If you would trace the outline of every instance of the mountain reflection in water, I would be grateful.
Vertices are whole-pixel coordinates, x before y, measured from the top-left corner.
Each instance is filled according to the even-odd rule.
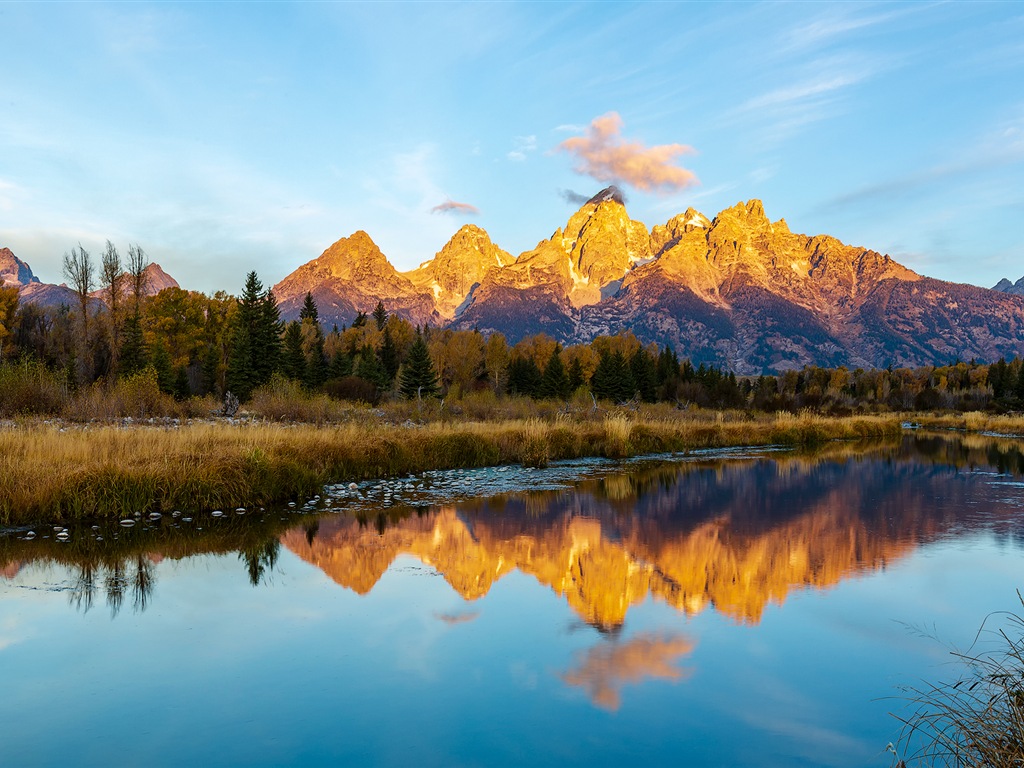
[[[584,481],[569,491],[516,494],[423,511],[391,509],[373,524],[346,516],[323,519],[313,538],[293,529],[281,537],[284,546],[341,585],[360,594],[369,593],[399,555],[411,555],[437,570],[466,601],[481,598],[504,575],[517,569],[562,595],[581,618],[604,632],[619,631],[630,607],[652,596],[690,615],[709,606],[741,622],[757,623],[769,602],[781,603],[793,588],[826,588],[857,574],[876,570],[950,531],[983,525],[1006,532],[1014,526],[1017,505],[989,502],[981,519],[963,517],[978,486],[949,460],[980,468],[996,455],[1019,470],[1024,464],[988,440],[979,451],[945,438],[908,438],[900,448],[859,450],[846,446],[807,456],[772,456],[755,459],[665,464]],[[932,463],[941,453],[943,465]]]
[[[631,607],[651,597],[690,615],[710,606],[741,623],[757,623],[769,602],[781,603],[793,589],[829,587],[855,575],[879,569],[945,534],[985,527],[1005,536],[1019,530],[1017,502],[979,495],[994,473],[1024,473],[1019,443],[991,438],[914,435],[891,447],[833,444],[813,454],[769,454],[758,458],[639,462],[623,470],[612,467],[558,491],[523,491],[444,506],[382,508],[310,518],[297,528],[293,515],[207,520],[207,531],[186,530],[167,518],[145,530],[122,530],[101,541],[78,535],[69,543],[0,536],[0,578],[13,579],[27,562],[68,566],[77,576],[60,587],[78,610],[89,610],[102,592],[113,615],[128,601],[139,612],[152,602],[156,562],[207,553],[236,553],[252,584],[259,585],[275,570],[281,544],[342,586],[362,595],[370,592],[399,555],[411,555],[433,568],[468,602],[483,597],[505,574],[520,570],[563,597],[582,620],[613,636],[621,630]],[[585,659],[565,680],[586,687],[601,704],[613,707],[617,682],[586,671],[604,668],[662,671],[675,668],[665,660],[688,652],[683,638],[633,638],[634,646],[609,646],[615,661]],[[437,617],[448,624],[472,620],[473,611]]]

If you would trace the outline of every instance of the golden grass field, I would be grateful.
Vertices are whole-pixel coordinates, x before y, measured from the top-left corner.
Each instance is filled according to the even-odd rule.
[[[143,511],[202,510],[224,507],[257,505],[315,494],[324,483],[392,476],[427,470],[519,463],[542,467],[552,460],[590,456],[619,457],[649,453],[747,445],[811,445],[834,439],[877,439],[900,434],[899,416],[828,417],[782,414],[751,419],[740,414],[675,412],[656,407],[635,412],[628,410],[489,421],[470,419],[391,424],[368,410],[357,422],[321,424],[214,420],[152,425],[106,423],[81,425],[35,420],[17,420],[0,427],[0,524],[117,516]]]

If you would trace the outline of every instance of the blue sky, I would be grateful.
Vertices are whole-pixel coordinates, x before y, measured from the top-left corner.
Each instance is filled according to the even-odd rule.
[[[462,224],[476,223],[513,255],[532,247],[564,223],[574,209],[565,192],[588,196],[605,186],[608,174],[558,145],[593,138],[593,121],[615,112],[619,121],[608,141],[637,150],[683,144],[661,164],[690,171],[697,181],[643,189],[641,179],[622,179],[630,215],[652,226],[692,205],[710,216],[742,199],[761,198],[771,219],[785,217],[795,232],[832,234],[851,244],[874,248],[929,276],[987,286],[1024,275],[1024,8],[1013,3],[850,4],[268,3],[176,4],[0,3],[0,247],[8,246],[46,282],[60,282],[61,256],[78,242],[97,253],[108,237],[123,251],[135,241],[186,288],[238,292],[252,268],[271,285],[342,237],[364,228],[400,270],[431,258]],[[476,208],[437,212],[448,200]]]

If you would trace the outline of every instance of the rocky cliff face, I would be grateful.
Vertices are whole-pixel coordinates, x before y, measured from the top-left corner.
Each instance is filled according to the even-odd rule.
[[[1024,277],[1021,277],[1016,283],[1012,283],[1009,279],[1003,278],[991,289],[995,291],[1017,295],[1024,295]]]
[[[1024,299],[1007,280],[994,290],[927,279],[873,250],[846,245],[827,235],[808,236],[791,232],[785,220],[770,221],[758,199],[736,204],[711,219],[691,208],[648,231],[644,224],[630,219],[618,190],[609,187],[587,202],[554,234],[514,260],[476,227],[463,227],[431,261],[408,273],[397,273],[364,232],[340,241],[275,287],[285,318],[296,315],[307,290],[314,294],[326,319],[350,323],[357,311],[369,312],[380,298],[389,309],[416,322],[502,333],[512,341],[542,331],[565,343],[586,342],[598,335],[630,330],[645,342],[673,345],[682,357],[727,367],[739,373],[775,372],[808,364],[874,367],[947,363],[956,358],[990,360],[1024,353]]]
[[[38,279],[32,272],[28,264],[17,258],[9,248],[1,248],[0,253],[0,287],[23,286],[32,283],[39,283]]]
[[[514,263],[515,258],[494,244],[485,231],[473,225],[466,225],[461,228],[432,260],[424,263],[418,269],[404,274],[421,292],[432,295],[438,315],[445,321],[453,319],[463,308],[488,274]]]
[[[307,292],[312,294],[317,303],[320,318],[323,323],[351,323],[358,312],[370,313],[381,299],[389,309],[417,324],[427,323],[438,324],[441,319],[431,294],[419,288],[407,277],[396,271],[366,232],[358,231],[349,237],[338,240],[315,259],[305,264],[272,288],[285,320],[297,318]]]

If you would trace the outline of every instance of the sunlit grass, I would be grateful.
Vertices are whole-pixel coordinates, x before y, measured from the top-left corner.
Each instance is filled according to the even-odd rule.
[[[315,493],[324,483],[392,476],[428,470],[519,463],[542,467],[553,460],[591,456],[622,457],[630,455],[743,445],[812,445],[835,438],[860,439],[898,435],[899,419],[888,417],[825,418],[810,415],[781,418],[740,419],[665,411],[603,413],[492,421],[436,421],[420,425],[386,423],[378,413],[363,409],[359,420],[340,424],[284,424],[268,422],[201,422],[178,427],[95,425],[65,427],[26,419],[0,430],[0,522],[125,515],[137,512],[178,508],[194,510],[267,503]]]

